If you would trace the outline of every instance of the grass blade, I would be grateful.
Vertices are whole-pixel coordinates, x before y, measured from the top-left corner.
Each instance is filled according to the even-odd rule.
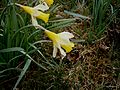
[[[64,10],[64,12],[75,17],[78,17],[82,19],[91,19],[88,17],[84,16],[80,14],[75,13],[67,11],[68,10]]]
[[[16,90],[16,88],[25,74],[31,63],[31,60],[29,58],[26,62],[26,63],[21,73],[20,74],[18,79],[13,89],[14,90]]]
[[[12,47],[14,48],[9,48],[0,50],[0,53],[10,52],[17,51],[24,51],[24,49],[19,47]]]
[[[37,65],[47,71],[48,71],[46,68],[37,62],[32,58],[31,57],[30,55],[23,51],[20,52],[25,55]]]

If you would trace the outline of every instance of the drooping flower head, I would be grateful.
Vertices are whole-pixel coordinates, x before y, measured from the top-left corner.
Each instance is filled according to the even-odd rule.
[[[35,18],[41,19],[46,23],[47,23],[49,18],[49,14],[47,14],[37,10],[37,9],[31,7],[18,4],[16,4],[25,10],[25,12],[29,13],[29,14]]]
[[[71,51],[72,49],[73,46],[74,48],[74,43],[70,42],[70,40],[69,39],[74,37],[72,33],[66,32],[59,33],[57,34],[53,32],[46,30],[45,31],[46,35],[53,41],[53,57],[56,57],[57,51],[59,49],[61,54],[62,54],[63,57],[61,58],[63,58],[67,55],[65,54]],[[64,52],[64,50],[65,50],[65,51]],[[66,50],[66,53],[65,52]]]
[[[16,3],[16,5],[22,7],[20,8],[24,9],[24,11],[31,15],[32,23],[34,27],[35,25],[36,30],[37,29],[39,25],[36,18],[43,20],[46,24],[47,23],[49,19],[50,14],[47,14],[40,11],[36,8],[31,7],[27,6],[26,6],[19,4]]]

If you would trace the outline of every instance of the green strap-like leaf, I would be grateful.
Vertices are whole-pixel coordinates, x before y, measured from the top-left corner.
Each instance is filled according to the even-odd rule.
[[[64,12],[75,17],[78,17],[82,19],[91,19],[88,17],[84,16],[80,14],[75,13],[65,10],[64,11]]]
[[[31,60],[29,59],[27,60],[22,72],[21,72],[17,81],[13,89],[14,90],[16,90],[16,88],[25,74],[31,63]]]
[[[24,49],[19,47],[12,47],[14,48],[9,48],[0,50],[0,53],[10,52],[17,51],[24,51]]]

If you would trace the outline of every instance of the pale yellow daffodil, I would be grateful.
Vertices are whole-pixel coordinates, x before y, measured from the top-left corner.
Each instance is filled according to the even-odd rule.
[[[48,3],[46,4],[49,5],[49,6],[53,4],[54,0],[39,0],[40,4],[42,2]]]
[[[52,0],[43,0],[50,6],[52,4],[53,4],[54,1]]]
[[[35,9],[43,11],[43,12],[49,9],[49,7],[46,2],[43,2],[41,3],[33,8],[35,8]]]
[[[49,16],[51,14],[47,14],[40,11],[38,11],[38,9],[31,7],[18,4],[15,5],[17,5],[24,9],[25,11],[26,12],[31,15],[32,20],[32,24],[37,28],[36,26],[38,26],[38,23],[36,19],[37,18],[43,20],[46,24],[48,22]]]
[[[52,5],[54,1],[52,0],[39,0],[39,2],[40,4],[34,7],[35,9],[39,10],[44,11],[48,10],[51,5],[51,3]]]
[[[59,49],[61,54],[62,54],[62,60],[66,56],[66,53],[70,52],[72,50],[72,47],[74,47],[74,43],[70,42],[70,40],[68,39],[73,38],[74,36],[72,33],[69,33],[69,32],[62,32],[62,33],[58,33],[57,35],[56,33],[47,30],[45,30],[46,35],[53,41],[53,57],[56,57],[57,51]],[[66,50],[64,51],[64,50]],[[65,51],[67,51],[65,52]]]

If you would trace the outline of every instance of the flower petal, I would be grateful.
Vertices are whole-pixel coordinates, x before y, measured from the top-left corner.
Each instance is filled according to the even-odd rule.
[[[40,11],[36,11],[38,12],[34,12],[33,16],[37,17],[37,18],[41,19],[46,23],[47,23],[49,18],[50,14],[47,14]]]
[[[73,46],[74,48],[74,43],[70,42],[70,40],[69,39],[75,36],[71,33],[67,32],[63,32],[58,34],[60,38],[60,43],[63,49],[64,48],[65,49],[67,53],[71,51],[72,49]]]
[[[31,15],[32,21],[33,26],[37,29],[39,27],[36,27],[40,25],[38,23],[36,19],[36,18]]]
[[[75,36],[71,33],[67,32],[61,32],[63,33],[59,33],[58,35],[63,38],[73,38]]]
[[[56,43],[56,47],[58,47],[58,49],[59,49],[62,56],[62,60],[66,55],[65,51],[61,48],[61,47],[59,43]]]
[[[49,9],[48,5],[44,2],[34,7],[34,9],[41,10],[41,11],[45,11]]]
[[[74,48],[74,43],[70,42],[68,44],[64,44],[60,45],[63,47],[61,48],[64,48],[67,53],[71,51],[72,49],[73,46]]]
[[[53,57],[56,57],[57,52],[57,48],[53,43]]]
[[[54,42],[56,42],[60,39],[58,35],[55,33],[48,30],[45,30],[46,35]]]

